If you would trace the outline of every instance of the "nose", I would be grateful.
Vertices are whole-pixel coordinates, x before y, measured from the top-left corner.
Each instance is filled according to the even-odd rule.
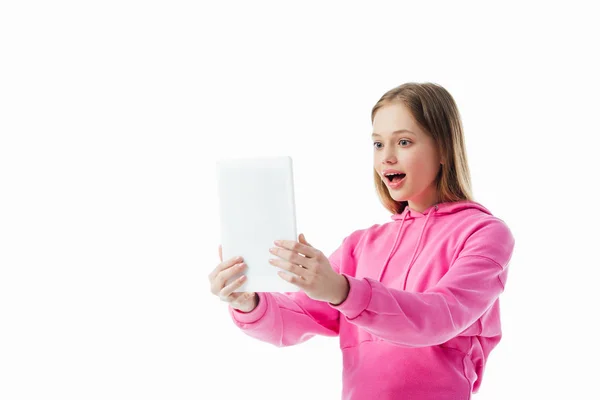
[[[385,164],[396,164],[397,162],[397,158],[395,152],[392,150],[386,150],[384,155],[383,156],[382,163]]]

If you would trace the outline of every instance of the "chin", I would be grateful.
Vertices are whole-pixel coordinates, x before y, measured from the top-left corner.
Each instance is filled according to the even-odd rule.
[[[394,201],[398,202],[407,201],[408,199],[407,197],[400,194],[395,193],[391,192],[390,191],[390,195]]]

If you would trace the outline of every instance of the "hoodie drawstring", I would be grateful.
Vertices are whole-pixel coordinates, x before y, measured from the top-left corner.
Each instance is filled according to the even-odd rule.
[[[387,266],[392,255],[395,251],[398,240],[402,231],[402,228],[406,218],[406,215],[409,213],[404,213],[401,223],[400,227],[397,234],[393,245],[379,274],[378,279],[381,283],[381,279],[385,270],[386,270]]]
[[[425,222],[421,231],[415,248],[406,272],[404,279],[403,285],[403,289],[406,290],[407,277],[413,264],[416,259],[417,253],[421,239],[425,230],[425,228],[430,217],[434,213],[431,210],[427,215]],[[397,243],[400,236],[403,231],[402,230],[408,211],[403,216],[401,224],[390,252],[387,257],[385,262],[379,274],[378,279],[380,282],[385,270],[386,270],[390,259],[393,253],[395,252]],[[434,210],[437,211],[438,209],[438,205],[435,205]]]
[[[421,239],[425,230],[425,228],[430,217],[433,213],[434,211],[430,211],[428,214],[421,231],[414,251],[410,262],[406,272],[405,275],[403,285],[403,290],[406,290],[406,287],[408,275],[411,269],[413,264],[416,259],[417,253]],[[439,206],[435,205],[435,206],[435,211],[437,211]]]

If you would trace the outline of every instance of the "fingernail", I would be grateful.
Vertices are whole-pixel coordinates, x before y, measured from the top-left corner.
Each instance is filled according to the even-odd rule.
[[[279,245],[281,244],[281,241],[280,240],[276,240],[275,239],[274,244]]]

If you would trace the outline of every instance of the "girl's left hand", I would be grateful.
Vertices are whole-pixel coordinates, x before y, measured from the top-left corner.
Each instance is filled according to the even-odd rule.
[[[270,259],[271,264],[291,272],[298,276],[288,275],[279,270],[278,275],[289,282],[299,287],[312,299],[329,302],[335,305],[342,303],[346,299],[349,289],[349,284],[346,278],[333,270],[326,256],[307,242],[302,233],[298,242],[284,240],[275,242],[276,248],[269,249],[271,253],[282,259]]]

